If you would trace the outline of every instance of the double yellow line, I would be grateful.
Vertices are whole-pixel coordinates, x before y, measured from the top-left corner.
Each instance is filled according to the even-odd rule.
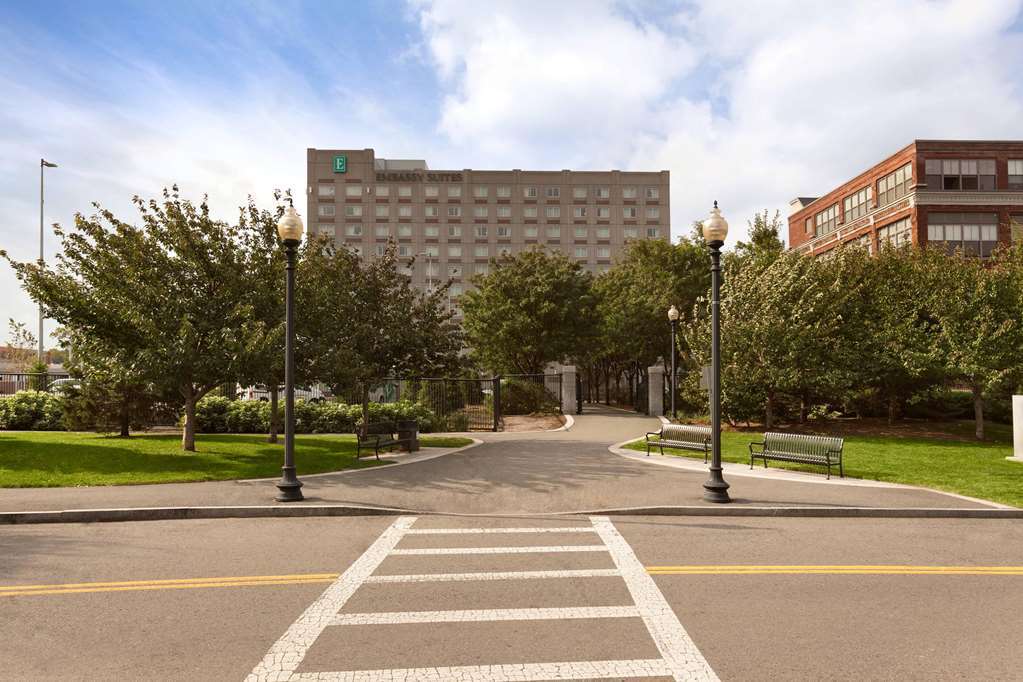
[[[227,577],[133,581],[11,586],[0,585],[0,597],[70,594],[104,592],[232,587],[301,584],[331,582],[339,576],[335,573],[323,574],[305,574]]]
[[[902,565],[695,565],[691,566],[655,566],[647,567],[647,572],[652,575],[751,575],[796,574],[857,575],[1023,575],[1023,566],[924,566]]]

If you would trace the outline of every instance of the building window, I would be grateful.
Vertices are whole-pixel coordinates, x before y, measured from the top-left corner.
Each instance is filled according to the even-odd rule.
[[[449,288],[448,293],[450,298],[456,298],[462,294],[462,286],[458,284],[454,284]]]
[[[994,213],[942,213],[937,212],[928,214],[927,223],[928,244],[943,245],[949,252],[960,251],[966,255],[986,257],[992,253],[997,245],[998,216]]]
[[[461,258],[462,254],[462,247],[459,245],[450,245],[448,248],[448,258]]]
[[[336,214],[336,208],[334,204],[320,204],[318,207],[318,215],[322,217],[334,217]]]
[[[638,214],[637,207],[623,207],[623,218],[628,219],[636,219]]]
[[[892,173],[880,179],[877,184],[877,195],[879,207],[887,205],[899,199],[907,194],[912,183],[912,163],[903,166]]]
[[[377,244],[375,247],[375,252],[376,256],[381,257],[385,255],[386,249],[386,245],[382,244]]]
[[[574,227],[574,237],[578,239],[585,239],[587,236],[587,227]]]
[[[463,268],[461,264],[451,264],[448,268],[448,276],[454,278],[461,278],[463,273]]]
[[[439,197],[439,187],[435,185],[428,185],[424,187],[424,197],[434,198]]]
[[[363,253],[363,247],[360,245],[346,245],[348,249],[350,249],[356,256],[362,257]]]
[[[318,184],[318,197],[334,197],[336,189],[333,184]]]
[[[912,242],[911,229],[911,221],[908,217],[883,227],[878,230],[878,242],[881,249],[892,247],[899,247]]]
[[[496,236],[499,238],[511,238],[512,234],[512,227],[503,225],[496,228]]]
[[[610,235],[610,228],[604,226],[602,227],[598,227],[596,231],[598,239],[609,239]]]
[[[484,225],[476,225],[475,228],[475,236],[478,238],[488,238],[488,226]]]
[[[439,228],[435,225],[429,225],[424,227],[424,237],[434,238],[438,237],[439,233]]]
[[[659,219],[660,215],[659,207],[646,207],[646,219]]]
[[[805,234],[813,234],[813,218],[806,218],[805,223]]]
[[[843,199],[843,203],[845,222],[849,222],[867,214],[870,208],[871,193],[871,189],[869,186]]]
[[[606,219],[610,218],[610,207],[597,207],[597,219]]]
[[[347,224],[346,227],[346,236],[363,236],[363,226],[360,224]]]
[[[524,188],[524,196],[527,198],[538,198],[538,191],[537,187],[533,186],[534,187],[528,187]]]
[[[624,230],[624,237],[627,239],[633,239],[638,238],[638,229],[634,227],[626,227]]]
[[[550,239],[560,239],[561,233],[560,227],[548,227],[546,230],[547,237]]]
[[[488,206],[475,206],[473,209],[474,218],[488,218]]]
[[[545,218],[560,218],[560,206],[545,206]]]
[[[345,186],[345,195],[348,197],[361,198],[362,194],[362,189],[361,185],[355,185],[351,184]]]
[[[511,218],[511,206],[497,206],[497,218]]]
[[[534,226],[526,226],[524,229],[524,234],[526,238],[537,238],[538,234],[538,229]]]
[[[655,227],[650,227],[652,228],[647,228],[647,238],[658,238],[659,234],[659,229]]]
[[[462,187],[459,185],[449,185],[447,189],[447,196],[450,198],[460,198],[462,195]]]
[[[411,257],[411,251],[409,245],[399,245],[397,253],[399,257],[406,258]]]
[[[992,191],[996,188],[995,179],[995,163],[994,159],[968,160],[945,159],[927,159],[925,163],[925,176],[928,189],[935,190],[956,191],[960,190],[971,191]]]
[[[398,237],[411,237],[413,232],[412,225],[403,224],[398,226]]]
[[[578,207],[573,207],[573,216],[576,218],[586,218],[586,206],[580,206]]]
[[[376,185],[376,196],[381,197],[388,197],[390,194],[390,189],[389,185]]]
[[[585,186],[581,187],[577,186],[573,188],[573,199],[585,199],[587,196],[587,189]]]
[[[546,187],[545,194],[546,198],[560,198],[560,187]]]
[[[408,205],[400,205],[398,208],[398,213],[399,217],[412,217],[412,206]]]
[[[389,217],[389,206],[385,204],[375,206],[375,213],[376,217]]]
[[[402,185],[398,187],[398,197],[412,197],[412,186],[406,185]]]
[[[1008,181],[1008,187],[1011,189],[1023,189],[1023,159],[1018,160],[1008,160],[1008,171],[1007,175]]]
[[[594,194],[597,199],[608,199],[610,195],[609,187],[604,186],[599,187],[594,187]]]
[[[475,274],[478,275],[487,275],[489,272],[489,263],[477,263],[474,268]]]
[[[462,234],[462,227],[459,225],[449,225],[447,233],[449,238],[461,238]]]
[[[838,205],[837,203],[815,215],[815,235],[819,236],[830,233],[836,229],[838,224]]]
[[[345,205],[345,213],[346,217],[361,217],[363,214],[363,210],[361,205]]]
[[[623,199],[637,199],[637,188],[634,186],[630,186],[628,187],[623,187],[622,192]]]
[[[450,217],[462,217],[462,210],[461,206],[455,206],[447,206],[447,215],[450,219]]]
[[[390,230],[389,225],[377,225],[375,228],[375,236],[379,238],[384,237],[390,237]]]
[[[860,237],[853,242],[852,242],[855,246],[866,250],[869,254],[873,255],[873,242],[871,234],[868,233]]]
[[[484,245],[485,246],[481,246],[477,245],[474,250],[474,255],[478,258],[489,257],[489,247]]]
[[[439,216],[439,208],[434,205],[427,205],[424,209],[425,216],[429,218],[435,218]]]
[[[476,198],[487,198],[489,193],[489,186],[477,185],[473,187],[473,196]]]
[[[537,207],[533,206],[528,206],[523,208],[523,214],[525,218],[536,218],[538,214]]]
[[[588,249],[585,247],[576,247],[574,252],[576,258],[582,258],[584,259],[588,257]]]
[[[332,224],[322,224],[318,226],[318,234],[322,236],[328,236],[333,238],[336,234],[335,230],[335,226]]]
[[[435,246],[426,246],[424,250],[424,255],[429,258],[437,258],[439,255],[439,247]],[[432,270],[432,264],[428,264],[428,268],[429,266]]]
[[[646,187],[646,199],[651,200],[655,200],[659,199],[659,187]]]
[[[598,247],[597,252],[597,257],[601,259],[606,259],[610,258],[610,248],[605,246],[606,247]]]

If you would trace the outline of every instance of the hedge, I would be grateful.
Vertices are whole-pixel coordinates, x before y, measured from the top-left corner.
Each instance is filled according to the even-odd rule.
[[[45,392],[33,390],[23,390],[9,396],[0,396],[0,429],[11,430],[65,430],[63,419],[63,400],[60,396]]]

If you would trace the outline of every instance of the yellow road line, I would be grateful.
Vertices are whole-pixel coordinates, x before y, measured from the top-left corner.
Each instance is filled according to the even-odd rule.
[[[102,582],[67,584],[0,586],[0,597],[46,594],[70,594],[77,593],[200,588],[275,585],[332,582],[339,575],[333,572],[323,574],[301,574],[281,575],[178,579],[138,581]]]
[[[700,575],[783,574],[839,574],[862,575],[1023,575],[1023,566],[926,566],[904,565],[696,565],[692,566],[652,566],[645,568],[650,575]]]

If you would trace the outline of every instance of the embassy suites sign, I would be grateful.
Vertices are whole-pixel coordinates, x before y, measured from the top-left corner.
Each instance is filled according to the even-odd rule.
[[[463,179],[463,174],[459,172],[376,172],[376,182],[398,181],[407,182],[461,182]]]

